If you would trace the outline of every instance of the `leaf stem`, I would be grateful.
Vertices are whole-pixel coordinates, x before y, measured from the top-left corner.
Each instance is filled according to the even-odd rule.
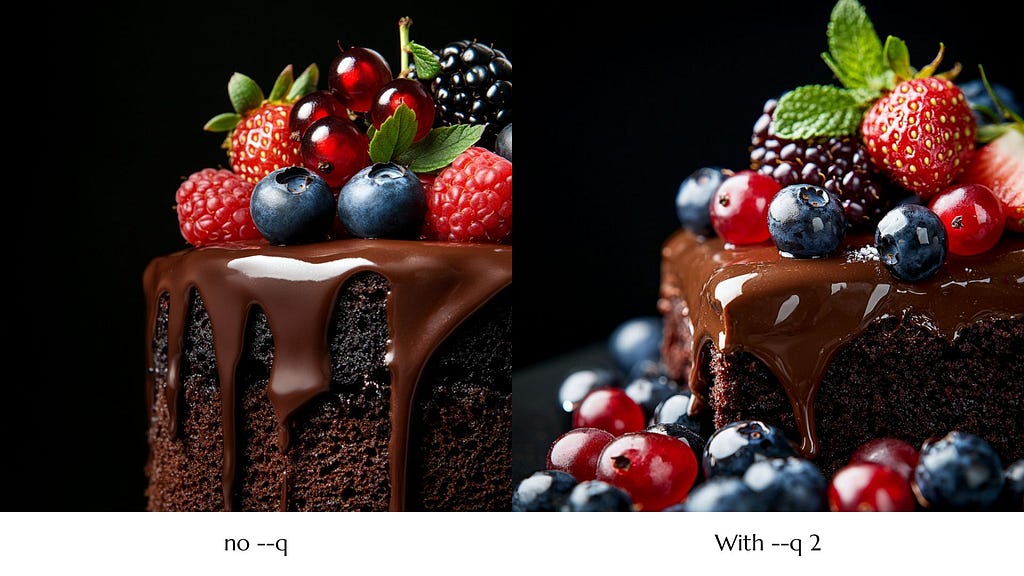
[[[410,41],[409,36],[409,30],[412,24],[412,19],[409,17],[402,17],[399,21],[400,49],[400,63],[401,67],[399,77],[404,78],[409,75],[409,50],[408,46]]]

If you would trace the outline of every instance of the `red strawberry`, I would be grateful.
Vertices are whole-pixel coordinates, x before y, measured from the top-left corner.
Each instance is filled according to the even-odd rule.
[[[947,186],[969,164],[975,148],[976,123],[969,105],[961,89],[947,79],[938,77],[927,77],[907,80],[897,85],[894,90],[877,101],[864,117],[861,127],[863,138],[872,160],[892,180],[927,199]]]
[[[439,173],[427,191],[428,212],[425,220],[424,235],[427,239],[461,242],[501,243],[511,237],[512,217],[512,163],[500,156],[481,147],[470,147]]]
[[[307,68],[298,78],[294,78],[291,65],[287,66],[278,77],[270,95],[265,98],[261,89],[251,78],[239,73],[233,74],[229,81],[228,91],[234,112],[221,114],[211,119],[203,129],[213,132],[231,132],[224,144],[228,152],[229,161],[233,171],[251,184],[255,184],[265,176],[276,169],[301,164],[299,144],[290,138],[289,118],[293,105],[298,99],[315,90],[318,79],[318,70],[315,64]]]
[[[1024,232],[1024,133],[1015,128],[1010,128],[1002,135],[979,149],[975,155],[973,160],[959,179],[959,182],[981,184],[991,189],[999,197],[1003,204],[1007,227],[1017,232]]]
[[[177,210],[180,230],[186,241],[196,247],[241,240],[260,239],[261,235],[253,223],[249,208],[253,186],[229,170],[207,168],[191,175],[180,185],[176,193]]]

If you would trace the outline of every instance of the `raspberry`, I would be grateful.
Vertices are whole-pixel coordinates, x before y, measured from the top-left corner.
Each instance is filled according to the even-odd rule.
[[[471,147],[457,157],[451,164],[439,173],[427,193],[428,211],[424,228],[424,236],[430,240],[444,240],[454,242],[473,242],[500,243],[511,237],[512,219],[512,163],[500,156],[481,147]]]
[[[180,185],[176,193],[177,210],[180,229],[186,241],[196,247],[243,240],[262,238],[251,217],[249,206],[253,186],[229,170],[208,168],[192,174]]]

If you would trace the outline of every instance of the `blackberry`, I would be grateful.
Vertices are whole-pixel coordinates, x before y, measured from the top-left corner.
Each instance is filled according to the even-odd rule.
[[[512,122],[512,64],[504,52],[476,41],[461,40],[449,43],[438,53],[441,69],[429,86],[436,105],[435,126],[445,126],[459,124],[485,124],[486,128],[478,144],[490,150],[494,150],[496,137],[500,130]]]
[[[774,134],[772,122],[778,100],[770,99],[765,104],[762,114],[755,123],[751,141],[750,168],[772,177],[783,187],[795,184],[809,184],[821,187],[839,196],[851,228],[870,229],[894,204],[900,195],[893,185],[874,167],[864,145],[856,138],[851,136],[823,138],[808,140],[791,140],[778,137]]]

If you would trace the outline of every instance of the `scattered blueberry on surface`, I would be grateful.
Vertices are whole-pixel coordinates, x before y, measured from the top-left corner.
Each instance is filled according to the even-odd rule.
[[[766,500],[769,510],[783,512],[806,512],[821,511],[825,509],[828,481],[818,467],[812,461],[792,456],[783,458],[772,458],[752,463],[743,476],[744,483]]]
[[[536,472],[519,483],[513,495],[512,502],[512,512],[549,512],[560,511],[569,495],[577,484],[577,480],[571,475],[562,471],[547,470]]]
[[[705,236],[714,235],[709,208],[711,200],[720,185],[732,172],[721,168],[713,167],[705,167],[697,170],[682,181],[678,189],[676,197],[676,211],[682,227],[698,235]]]
[[[620,377],[613,371],[600,368],[577,370],[569,374],[562,382],[559,388],[558,397],[559,404],[564,412],[572,413],[579,404],[591,391],[605,387],[618,387],[621,383]]]
[[[660,357],[660,349],[662,334],[662,320],[660,316],[642,316],[629,319],[617,326],[609,337],[609,350],[615,362],[622,371],[628,373],[637,363],[647,360],[657,361]]]
[[[421,182],[414,172],[391,162],[374,164],[360,170],[341,188],[337,208],[339,219],[354,236],[365,238],[414,238],[418,236],[427,210],[426,196]]]
[[[886,214],[877,225],[874,242],[879,254],[880,260],[893,276],[899,279],[911,282],[922,280],[932,276],[942,265],[945,261],[948,250],[948,241],[945,228],[939,216],[925,206],[913,204],[898,205]]]
[[[634,379],[627,384],[624,389],[627,395],[637,403],[643,411],[645,419],[650,422],[653,417],[655,410],[665,399],[679,392],[677,385],[666,377],[659,377],[655,378],[640,378]]]
[[[1009,511],[1013,511],[1024,512],[1024,459],[1019,459],[1008,466],[1004,472],[1004,484],[999,501],[999,509]]]
[[[840,199],[836,194],[818,186],[803,184],[798,184],[785,187],[777,193],[770,203],[768,213],[768,225],[771,236],[782,255],[797,258],[811,258],[825,256],[835,251],[844,239],[848,225],[845,212]]]
[[[597,480],[590,480],[579,483],[572,489],[562,510],[568,512],[626,512],[634,510],[632,500],[628,493],[621,489],[605,482]]]
[[[253,190],[250,202],[250,213],[257,229],[270,243],[283,245],[307,243],[325,240],[333,224],[335,205],[333,193],[325,181],[314,173],[303,167],[293,166],[273,171],[257,183]]]
[[[652,359],[645,359],[633,365],[627,374],[627,382],[639,378],[655,378],[668,377],[665,371],[665,366],[659,361]]]
[[[992,117],[992,115],[999,116],[999,109],[986,88],[981,78],[967,81],[959,85],[972,110],[978,125],[998,123],[1000,119]],[[1004,107],[1018,115],[1022,114],[1021,106],[1016,96],[1012,90],[1004,85],[990,82],[991,89]],[[978,110],[983,107],[984,111]]]
[[[681,506],[683,511],[690,512],[753,512],[768,511],[767,501],[760,495],[752,490],[740,477],[730,476],[720,476],[699,484],[691,491],[686,500]]]
[[[919,461],[914,474],[914,490],[920,504],[927,508],[935,510],[984,510],[990,508],[998,499],[1004,483],[1003,468],[999,457],[989,443],[977,435],[958,431],[953,431],[938,439],[925,442],[921,449]]]
[[[723,475],[732,476],[742,476],[754,462],[775,458],[797,456],[797,452],[792,444],[778,428],[756,420],[741,420],[722,427],[715,431],[708,440],[703,456],[703,470],[707,478]]]
[[[656,407],[652,421],[655,424],[675,424],[684,426],[696,433],[700,433],[700,423],[690,416],[689,412],[693,399],[691,393],[686,391],[679,391],[667,398],[660,404]]]
[[[512,123],[510,123],[499,132],[496,140],[495,151],[497,154],[512,162]]]

